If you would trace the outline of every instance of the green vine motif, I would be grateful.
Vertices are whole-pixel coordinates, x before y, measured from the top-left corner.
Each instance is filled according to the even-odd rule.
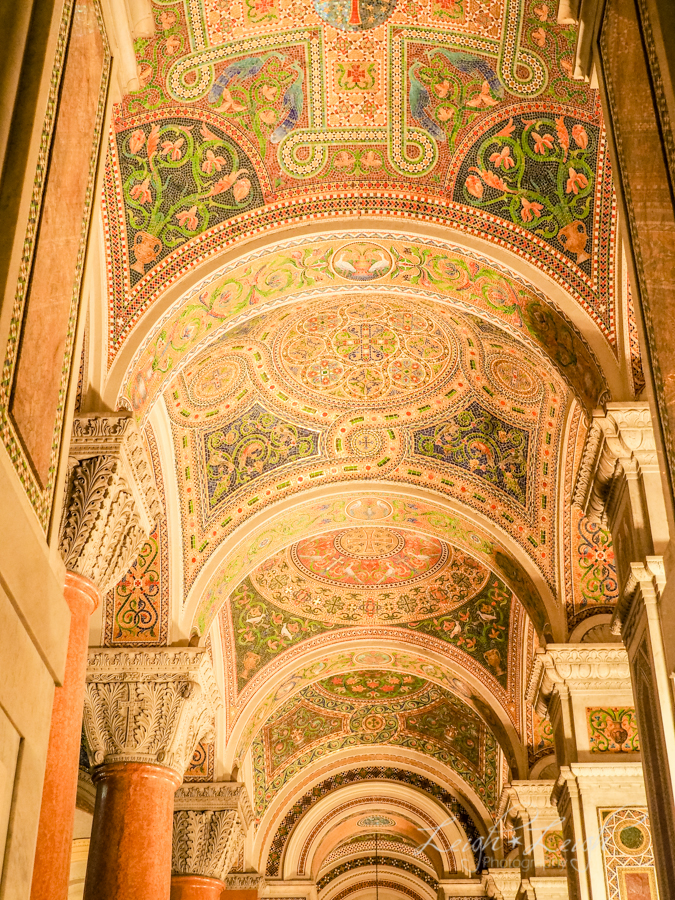
[[[382,153],[374,149],[360,150],[350,148],[341,150],[334,154],[331,161],[330,170],[335,176],[340,177],[346,175],[375,175],[389,169]]]
[[[587,86],[574,80],[574,63],[575,49],[578,37],[578,29],[573,25],[558,25],[555,9],[556,4],[542,0],[532,0],[529,14],[524,21],[526,35],[539,52],[544,51],[549,61],[549,81],[546,92],[557,100],[582,107],[588,105],[588,90]]]
[[[461,21],[464,17],[464,0],[432,0],[432,13],[434,17],[448,21]]]
[[[426,65],[418,63],[412,66],[408,77],[413,81],[417,80],[429,93],[436,105],[431,113],[432,121],[440,131],[438,135],[443,140],[443,132],[449,151],[453,152],[458,134],[488,109],[497,106],[503,99],[504,91],[495,74],[483,60],[440,48],[432,48],[426,54],[429,61]],[[436,129],[429,125],[432,135]]]
[[[164,88],[168,72],[175,59],[190,51],[189,40],[185,28],[182,24],[179,8],[165,8],[155,14],[156,34],[151,38],[137,39],[134,44],[140,83],[139,89],[124,98],[126,114],[132,115],[156,108],[170,102]]]
[[[117,644],[141,642],[155,642],[160,640],[159,627],[160,588],[159,557],[160,552],[158,530],[155,528],[141,549],[137,559],[124,577],[118,583],[113,590],[114,616],[113,643]]]
[[[210,433],[204,437],[208,488],[209,506],[212,511],[227,493],[260,477],[268,471],[280,465],[316,455],[318,451],[318,434],[282,420],[255,403],[245,414],[222,429]]]
[[[202,124],[196,135],[197,124],[168,123],[136,127],[122,134],[118,139],[125,203],[130,231],[133,235],[130,249],[136,259],[130,269],[140,276],[161,256],[218,223],[261,201],[260,187],[251,163],[233,142],[212,132],[206,124]]]
[[[299,68],[296,63],[294,68],[284,68],[285,56],[275,51],[269,54],[261,71],[254,78],[246,77],[245,73],[237,80],[229,80],[226,86],[215,92],[211,107],[214,111],[228,119],[233,119],[246,132],[252,132],[257,139],[261,157],[265,157],[270,137],[279,124],[285,114],[281,106],[286,91],[297,78]],[[228,67],[237,66],[236,61]]]
[[[606,753],[639,752],[640,748],[635,710],[631,707],[588,708],[587,715],[590,749],[592,753]]]
[[[415,435],[415,451],[421,455],[450,463],[471,472],[482,479],[502,489],[521,504],[526,504],[529,439],[528,432],[499,419],[474,401],[467,409],[461,411],[450,421],[418,431]]]
[[[484,138],[478,146],[475,166],[471,166],[462,187],[461,201],[490,211],[529,230],[550,243],[557,239],[557,245],[575,257],[579,266],[591,258],[586,248],[591,236],[585,224],[591,213],[595,179],[594,157],[598,139],[596,128],[577,122],[568,127],[564,116],[533,120],[522,117],[516,122],[513,117],[497,131]]]

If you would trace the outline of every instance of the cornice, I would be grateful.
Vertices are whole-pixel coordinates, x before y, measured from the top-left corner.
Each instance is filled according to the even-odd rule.
[[[542,650],[537,651],[526,691],[526,700],[533,704],[540,715],[545,713],[548,702],[554,691],[563,687],[573,690],[631,690],[630,671],[627,652],[623,646],[613,644],[551,645]]]

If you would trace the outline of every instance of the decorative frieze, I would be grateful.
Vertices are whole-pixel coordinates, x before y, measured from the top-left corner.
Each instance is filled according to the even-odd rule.
[[[127,412],[77,417],[74,422],[69,455],[69,474],[60,541],[60,549],[67,569],[85,576],[95,583],[104,594],[125,574],[152,530],[161,510],[151,464],[134,421]]]
[[[254,872],[230,874],[224,879],[227,890],[257,890],[259,895],[265,885],[265,877]]]
[[[209,658],[205,650],[194,648],[180,648],[146,649],[142,651],[97,648],[90,651],[85,698],[84,721],[87,750],[92,766],[120,762],[141,762],[166,766],[174,769],[182,777],[199,742],[212,739],[216,712],[222,705]]]
[[[249,795],[245,785],[240,782],[220,782],[208,783],[203,782],[184,785],[176,791],[174,806],[175,810],[231,810],[237,813],[245,830],[250,826],[253,816]]]

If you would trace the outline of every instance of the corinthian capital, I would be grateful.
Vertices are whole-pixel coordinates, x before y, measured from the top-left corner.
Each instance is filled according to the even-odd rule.
[[[644,471],[658,466],[655,439],[648,402],[632,401],[628,403],[608,403],[605,411],[599,410],[594,413],[581,461],[572,501],[591,517],[605,519],[616,479],[621,472],[631,469]]]
[[[224,880],[237,857],[244,841],[245,833],[251,820],[251,809],[246,790],[242,783],[211,783],[184,786],[176,792],[173,831],[173,853],[172,870],[175,875],[196,875]]]
[[[145,649],[141,651],[95,648],[90,651],[85,699],[84,722],[87,748],[91,764],[96,765],[118,762],[141,762],[171,767],[182,777],[199,742],[212,736],[216,712],[222,705],[208,655],[203,649],[179,648]]]
[[[152,468],[135,423],[128,412],[102,415],[87,415],[75,418],[69,456],[70,462],[67,497],[61,531],[60,549],[67,568],[92,580],[104,594],[125,574],[152,530],[161,509],[154,483]]]

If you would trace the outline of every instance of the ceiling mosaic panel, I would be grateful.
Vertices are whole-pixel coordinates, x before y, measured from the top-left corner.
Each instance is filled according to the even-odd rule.
[[[492,810],[498,798],[497,742],[486,724],[463,700],[429,682],[424,682],[409,693],[394,698],[387,690],[391,676],[388,672],[367,671],[360,675],[364,688],[371,685],[380,696],[375,699],[337,694],[332,680],[319,682],[303,689],[277,711],[265,725],[251,748],[255,780],[254,801],[257,817],[261,817],[275,795],[303,769],[322,758],[348,748],[385,744],[417,751],[449,766],[468,783]]]
[[[384,869],[390,867],[409,873],[422,881],[435,891],[438,887],[437,879],[430,873],[410,861],[385,855],[377,857],[378,864]],[[372,855],[348,860],[336,866],[317,881],[317,891],[325,889],[335,879],[352,870],[366,866],[374,866],[376,862],[376,857]]]
[[[484,3],[479,0],[382,0],[375,3],[291,0],[239,0],[226,4],[155,1],[156,35],[136,43],[141,88],[116,107],[105,177],[104,210],[108,232],[114,352],[117,339],[165,285],[228,242],[303,218],[373,211],[444,222],[502,243],[547,267],[579,299],[612,341],[614,326],[612,233],[615,227],[615,203],[597,92],[572,78],[576,31],[556,24],[556,3],[519,0]]]
[[[189,588],[206,560],[228,534],[260,508],[311,485],[373,477],[424,484],[488,515],[521,544],[551,584],[555,579],[553,498],[556,490],[556,461],[569,395],[564,382],[506,334],[475,318],[417,303],[413,315],[409,304],[389,294],[356,294],[295,305],[245,323],[203,353],[176,376],[164,396],[172,425],[183,516],[185,585]]]
[[[444,300],[459,312],[474,313],[505,330],[552,362],[589,412],[596,407],[607,387],[593,354],[568,320],[534,287],[494,261],[439,242],[401,239],[400,235],[366,235],[373,240],[363,240],[356,234],[339,239],[286,242],[267,252],[256,252],[219,270],[172,306],[133,358],[120,399],[142,422],[169,381],[193,354],[219,338],[222,332],[249,320],[252,315],[294,299],[310,302],[335,294],[353,295],[359,284],[363,295],[372,291],[405,294],[408,312],[411,292],[423,302]],[[390,363],[375,384],[367,387],[372,400],[377,394],[391,399],[391,391],[402,392],[403,360],[420,363],[422,354],[426,356],[424,369],[416,368],[409,374],[417,391],[440,382],[447,368],[439,363],[439,349],[452,347],[444,327],[432,315],[426,351],[412,339],[406,354],[398,343],[380,358]],[[337,360],[330,383],[322,386],[322,396],[335,405],[362,394],[352,369],[357,360],[344,358],[333,341],[340,343],[340,328],[323,336],[332,348],[325,358]],[[286,380],[297,385],[303,362],[291,356],[280,359]],[[303,351],[322,347],[322,334]],[[358,322],[342,322],[348,328]]]
[[[351,528],[304,540],[267,560],[237,587],[224,611],[226,644],[237,665],[237,687],[239,691],[270,661],[314,636],[332,632],[337,639],[345,628],[398,626],[455,646],[489,672],[502,687],[508,686],[509,643],[518,639],[512,628],[512,605],[519,603],[502,581],[472,557],[434,538],[421,539],[412,533],[388,529],[363,529]],[[395,578],[397,562],[403,575],[411,576],[378,590],[366,581],[354,582],[353,572],[366,579],[376,566],[386,573],[385,563]],[[380,540],[380,559],[364,559],[361,550],[370,551],[373,539]],[[297,562],[299,557],[308,560],[312,550],[314,574]],[[346,570],[343,581],[333,565],[336,556]],[[355,554],[347,556],[341,549],[351,541],[357,549]],[[405,693],[404,686],[416,680],[410,675],[395,691]],[[411,549],[418,552],[417,560],[404,554]],[[400,678],[390,674],[391,686]],[[343,689],[348,692],[353,689],[345,682]],[[385,697],[394,687],[386,687]]]
[[[396,833],[391,829],[384,832],[379,831],[377,835],[378,849],[385,852],[411,856],[422,861],[433,870],[434,866],[425,850],[420,849],[420,842],[412,838]],[[362,833],[354,836],[345,841],[329,853],[321,863],[321,870],[325,871],[330,864],[351,856],[355,853],[374,853],[376,844],[374,833]],[[395,825],[395,821],[385,816],[375,816],[386,820],[371,827],[388,828]],[[361,819],[356,825],[362,826]]]

